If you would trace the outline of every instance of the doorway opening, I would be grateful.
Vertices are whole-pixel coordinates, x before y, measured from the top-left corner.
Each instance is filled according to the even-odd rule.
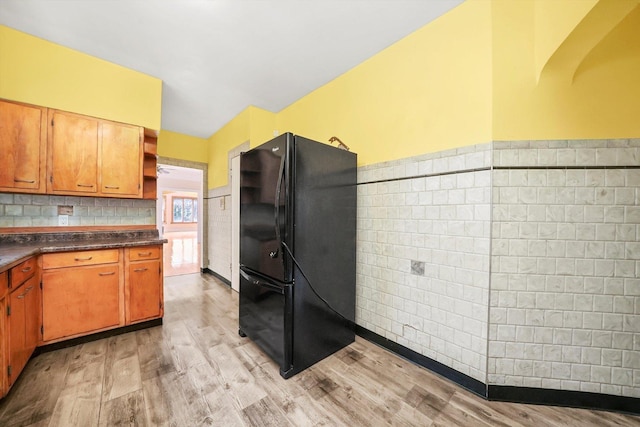
[[[164,276],[171,276],[201,272],[202,258],[203,191],[202,187],[203,179],[203,170],[172,165],[158,164],[158,184],[157,223],[160,237],[169,240],[164,249]]]

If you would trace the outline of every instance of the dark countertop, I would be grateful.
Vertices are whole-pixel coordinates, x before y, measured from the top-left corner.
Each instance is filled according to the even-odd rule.
[[[68,232],[64,233],[41,233],[7,234],[0,235],[0,274],[30,257],[45,253],[119,248],[139,246],[156,245],[166,243],[167,239],[160,239],[157,230],[129,230],[125,231]]]

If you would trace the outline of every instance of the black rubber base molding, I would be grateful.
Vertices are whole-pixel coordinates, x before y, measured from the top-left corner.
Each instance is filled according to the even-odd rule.
[[[566,390],[560,390],[528,387],[506,386],[490,385],[488,388],[488,400],[521,403],[571,407],[603,410],[627,413],[636,415],[640,414],[640,399],[636,398],[597,393]]]
[[[627,397],[596,393],[576,391],[526,387],[487,385],[467,375],[390,340],[356,324],[355,328],[356,334],[416,364],[432,371],[487,400],[521,403],[603,410],[640,415],[640,398]]]
[[[33,357],[48,352],[61,349],[102,339],[152,327],[163,325],[163,319],[159,318],[118,328],[92,334],[51,344],[46,345],[36,348],[32,356]]]
[[[412,362],[428,369],[460,385],[466,389],[482,397],[486,398],[486,385],[483,383],[471,377],[445,365],[390,340],[356,324],[356,334],[395,353]]]
[[[226,284],[226,285],[231,286],[231,282],[227,279],[210,269],[208,268],[202,268],[201,271],[203,273],[209,274],[215,277],[219,280]]]

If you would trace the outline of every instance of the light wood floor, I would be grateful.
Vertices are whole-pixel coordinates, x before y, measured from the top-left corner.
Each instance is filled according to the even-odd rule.
[[[168,241],[164,246],[164,257],[163,264],[165,276],[171,276],[196,273],[200,273],[200,245],[197,239],[197,231],[188,231],[184,232],[165,232],[163,236]]]
[[[44,354],[32,359],[13,390],[0,404],[0,426],[85,426],[148,425],[195,426],[208,425],[231,426],[305,426],[309,425],[352,426],[402,425],[411,426],[640,426],[640,418],[613,413],[567,408],[488,402],[437,376],[359,338],[353,344],[288,380],[281,379],[276,366],[247,338],[240,338],[237,333],[237,294],[211,277],[196,274],[166,278],[166,317],[162,326]]]

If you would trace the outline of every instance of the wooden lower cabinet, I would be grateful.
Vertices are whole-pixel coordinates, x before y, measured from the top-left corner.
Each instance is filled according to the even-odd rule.
[[[43,341],[48,342],[89,333],[121,325],[121,300],[120,296],[121,278],[120,267],[118,263],[110,264],[44,270],[42,277],[43,313]]]
[[[127,268],[126,273],[125,297],[126,303],[126,323],[130,324],[155,318],[163,317],[163,292],[162,269],[162,246],[146,246],[126,249],[125,259]]]
[[[0,336],[0,398],[6,394],[8,387],[7,381],[8,367],[7,359],[6,354],[6,342],[8,341],[7,337],[5,324],[6,314],[6,305],[5,298],[0,298],[0,331],[2,332],[2,336]]]
[[[8,386],[12,386],[18,376],[23,369],[37,345],[39,341],[39,319],[38,312],[39,306],[38,293],[39,285],[36,275],[32,277],[13,290],[10,296],[10,314],[8,318],[9,339],[8,364],[10,368],[8,372]]]
[[[0,399],[6,394],[16,380],[37,346],[50,344],[128,325],[161,318],[164,312],[163,307],[162,245],[52,253],[30,258],[7,271],[0,273]]]
[[[42,257],[42,287],[43,342],[46,344],[135,323],[163,317],[162,245],[153,245],[128,248],[80,251],[45,254]]]
[[[16,380],[34,351],[40,340],[40,299],[39,276],[37,272],[37,258],[33,257],[12,268],[8,273],[2,273],[6,277],[0,281],[5,283],[2,287],[7,287],[8,292],[0,304],[4,313],[3,320],[0,324],[0,328],[3,332],[2,359],[3,376],[2,381],[4,393]]]

